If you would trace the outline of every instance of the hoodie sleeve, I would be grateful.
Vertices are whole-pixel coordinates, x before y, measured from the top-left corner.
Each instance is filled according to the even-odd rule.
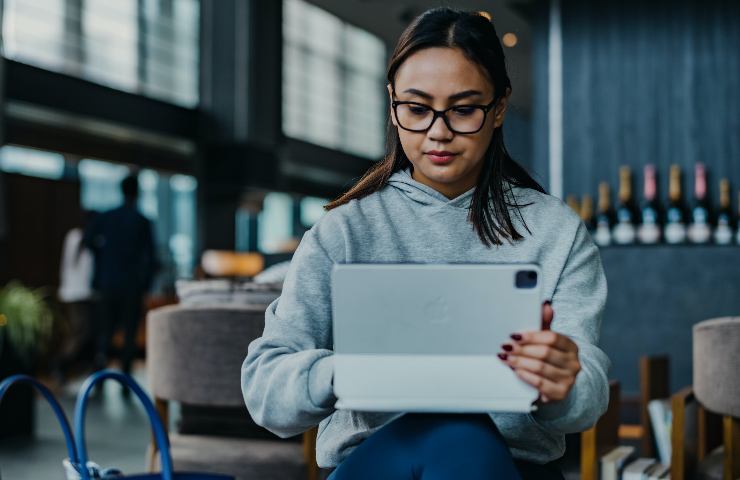
[[[317,225],[305,234],[292,259],[283,287],[281,296],[266,309],[264,334],[250,343],[241,372],[242,391],[247,408],[255,422],[283,438],[298,434],[314,426],[334,411],[335,398],[332,385],[333,375],[332,329],[330,279],[333,262],[328,253],[318,240]]]
[[[555,315],[551,326],[552,330],[568,336],[578,345],[581,368],[574,385],[566,398],[561,401],[542,405],[531,416],[546,429],[561,434],[584,431],[591,427],[606,410],[609,398],[608,373],[610,362],[607,356],[598,346],[602,313],[606,302],[607,292],[606,280],[599,253],[584,225],[579,222],[573,243],[553,294],[552,304]]]

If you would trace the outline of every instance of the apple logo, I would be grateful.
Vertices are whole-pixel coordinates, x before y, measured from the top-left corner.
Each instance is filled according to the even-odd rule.
[[[440,296],[426,301],[423,307],[423,312],[429,323],[433,325],[439,325],[446,324],[451,322],[449,306],[445,298]]]

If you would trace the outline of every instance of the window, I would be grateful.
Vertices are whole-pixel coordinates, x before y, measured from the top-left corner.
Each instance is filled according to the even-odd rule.
[[[169,241],[169,246],[177,271],[177,276],[181,278],[191,278],[195,264],[196,234],[196,210],[197,180],[192,176],[176,174],[170,177],[169,184],[171,195],[171,223]]]
[[[10,173],[14,173],[51,179],[60,179],[64,176],[65,164],[65,160],[63,156],[57,153],[7,145],[0,148],[0,170]]]
[[[124,165],[86,159],[79,162],[78,169],[81,186],[81,203],[84,210],[99,211],[105,211],[120,206],[123,202],[123,197],[120,187],[121,181],[130,174],[130,169]]]
[[[76,76],[133,93],[139,93],[188,107],[194,107],[198,104],[199,0],[103,0],[93,1],[71,0],[5,0],[3,28],[5,54],[8,58],[51,70]]]
[[[142,214],[151,220],[156,221],[159,215],[159,190],[160,176],[155,170],[143,170],[138,174],[139,188],[139,196],[138,205]]]
[[[293,252],[306,230],[310,229],[325,213],[323,207],[329,200],[316,197],[301,197],[291,194],[279,192],[270,192],[265,195],[261,211],[256,215],[249,212],[247,208],[241,208],[237,210],[235,218],[236,236],[236,251],[257,251],[268,254]]]
[[[312,226],[324,215],[325,211],[323,207],[330,202],[328,199],[313,197],[304,197],[300,203],[300,209],[301,223],[305,226],[310,228]]]
[[[344,22],[329,13],[302,0],[285,0],[283,27],[284,44],[283,105],[283,130],[288,136],[370,158],[381,157],[384,147],[384,126],[386,107],[385,72],[385,47],[380,39],[365,31]]]
[[[293,238],[293,197],[285,193],[271,192],[266,195],[264,200],[263,209],[259,214],[257,230],[258,232],[258,243],[259,251],[263,253],[277,253],[283,250],[284,245]]]
[[[4,0],[3,11],[3,31],[4,55],[9,58],[29,63],[54,70],[61,70],[64,66],[64,62],[66,41],[64,28],[65,8],[65,0],[42,0],[38,1],[22,0]],[[68,52],[73,49],[74,45],[69,45]]]

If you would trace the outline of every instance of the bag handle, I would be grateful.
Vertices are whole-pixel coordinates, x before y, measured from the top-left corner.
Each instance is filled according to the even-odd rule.
[[[40,392],[50,405],[53,410],[62,429],[65,439],[70,463],[78,470],[85,470],[81,468],[75,444],[67,417],[59,403],[49,389],[44,385],[30,376],[18,374],[8,377],[0,383],[0,402],[10,387],[18,383],[22,383],[30,385]]]
[[[141,387],[131,376],[115,370],[107,369],[94,373],[85,381],[78,395],[75,410],[75,432],[77,451],[81,465],[86,465],[88,460],[84,433],[86,409],[89,397],[95,385],[107,379],[114,379],[127,388],[131,389],[137,396],[147,412],[153,432],[157,448],[160,452],[161,466],[161,473],[163,480],[173,480],[172,467],[168,437],[160,418],[153,404]],[[83,467],[81,480],[90,480],[89,472]]]

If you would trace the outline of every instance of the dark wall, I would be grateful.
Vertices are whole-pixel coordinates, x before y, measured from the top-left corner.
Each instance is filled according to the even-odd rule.
[[[736,188],[740,182],[740,82],[740,2],[687,0],[642,2],[637,0],[596,2],[585,0],[562,0],[564,115],[564,193],[594,193],[600,179],[616,185],[619,165],[625,164],[637,169],[648,163],[655,163],[660,171],[662,192],[665,197],[668,166],[675,162],[683,167],[685,188],[692,182],[694,162],[703,161],[709,166],[714,196],[719,177],[728,176]],[[536,79],[535,114],[536,165],[547,165],[547,56],[547,5],[544,1],[536,24],[535,73]]]
[[[0,286],[12,280],[18,280],[30,287],[56,287],[59,283],[59,268],[64,237],[68,231],[80,222],[79,189],[79,182],[51,180],[11,174],[5,174],[5,197],[7,212],[7,236],[0,240]],[[54,294],[53,288],[49,293]]]
[[[505,144],[513,159],[530,171],[532,168],[532,136],[531,115],[525,110],[514,107],[510,107],[506,115],[504,125],[504,134]]]
[[[601,346],[613,362],[609,377],[620,380],[623,395],[639,394],[639,356],[666,354],[670,356],[671,392],[692,384],[692,328],[695,323],[711,318],[740,315],[740,274],[737,269],[740,262],[740,249],[732,247],[692,246],[662,246],[607,247],[601,252],[608,283],[609,296],[602,323]]]

